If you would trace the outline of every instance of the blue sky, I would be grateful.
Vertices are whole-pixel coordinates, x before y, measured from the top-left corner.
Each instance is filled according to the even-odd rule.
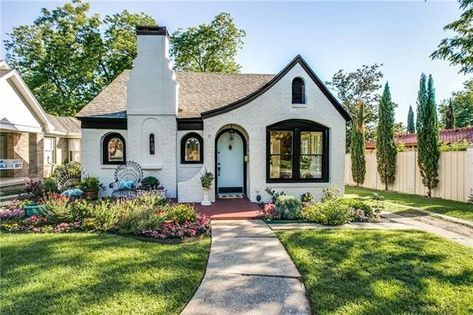
[[[338,69],[354,70],[364,64],[383,63],[384,80],[389,81],[394,101],[399,104],[395,119],[405,123],[409,104],[415,105],[419,78],[422,72],[431,73],[434,77],[438,101],[449,97],[453,91],[462,90],[462,82],[469,78],[458,73],[458,68],[450,66],[446,61],[430,60],[429,55],[447,34],[443,30],[444,26],[458,17],[461,13],[456,1],[427,1],[337,2],[229,2],[221,2],[103,1],[91,1],[91,11],[102,15],[115,13],[124,9],[134,12],[143,11],[155,17],[159,24],[168,27],[169,31],[211,21],[214,16],[222,11],[230,12],[238,26],[246,31],[245,44],[237,59],[243,67],[242,72],[251,73],[278,73],[296,54],[301,54],[323,81],[328,81]],[[14,26],[31,23],[38,15],[42,7],[53,8],[64,3],[53,1],[10,1],[0,0],[1,34],[3,40]],[[3,44],[0,58],[4,57]]]

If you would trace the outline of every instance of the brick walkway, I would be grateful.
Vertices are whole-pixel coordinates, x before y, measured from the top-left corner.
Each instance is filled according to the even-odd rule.
[[[199,204],[195,204],[196,209],[201,213],[206,214],[210,216],[212,220],[228,220],[251,219],[257,219],[260,215],[259,210],[260,210],[259,206],[255,203],[251,202],[245,198],[240,198],[238,199],[218,199],[209,206],[203,206]]]

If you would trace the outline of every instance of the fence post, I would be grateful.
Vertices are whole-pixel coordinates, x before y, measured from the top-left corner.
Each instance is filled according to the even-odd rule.
[[[465,200],[468,201],[469,199],[470,194],[472,194],[473,196],[473,145],[471,145],[467,148],[466,163],[466,168],[465,170],[467,175],[465,179],[466,183],[465,184]]]

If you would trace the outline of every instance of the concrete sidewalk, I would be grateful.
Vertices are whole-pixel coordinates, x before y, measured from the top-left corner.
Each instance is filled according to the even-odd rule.
[[[287,253],[271,229],[261,220],[240,221],[212,221],[212,245],[205,277],[192,299],[181,314],[310,314],[310,306],[298,271]]]
[[[431,224],[417,220],[414,218],[402,216],[395,213],[389,212],[384,212],[380,215],[386,218],[393,222],[412,226],[422,230],[428,232],[441,236],[453,241],[469,247],[473,247],[473,238],[469,237],[457,232],[452,231],[432,223]],[[457,228],[460,229],[460,227]]]

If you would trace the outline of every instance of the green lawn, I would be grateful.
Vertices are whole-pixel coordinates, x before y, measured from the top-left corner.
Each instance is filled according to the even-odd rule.
[[[209,238],[195,243],[171,245],[140,241],[124,237],[105,234],[8,234],[0,233],[1,272],[0,287],[0,314],[177,314],[192,296],[204,274],[210,245]]]
[[[427,198],[423,196],[385,191],[376,190],[364,188],[360,188],[349,186],[345,186],[345,196],[359,198],[367,199],[372,197],[374,192],[378,193],[384,196],[386,203],[386,210],[393,211],[404,211],[408,208],[404,206],[422,209],[463,219],[469,220],[473,220],[473,204],[434,198]]]
[[[317,231],[301,231],[277,232],[278,236],[288,251],[302,275],[314,313],[323,314],[473,314],[473,250],[424,232],[416,231],[343,230],[329,230]]]

